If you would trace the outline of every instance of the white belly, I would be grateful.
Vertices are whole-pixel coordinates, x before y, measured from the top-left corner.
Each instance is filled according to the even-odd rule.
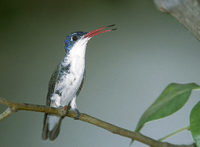
[[[80,86],[83,79],[85,65],[84,60],[79,60],[81,59],[77,60],[75,61],[77,62],[71,62],[70,70],[69,73],[64,73],[61,78],[60,82],[58,82],[55,86],[55,87],[54,91],[59,90],[61,94],[61,95],[54,93],[51,98],[51,106],[56,107],[68,105],[71,100],[75,97],[78,90]]]

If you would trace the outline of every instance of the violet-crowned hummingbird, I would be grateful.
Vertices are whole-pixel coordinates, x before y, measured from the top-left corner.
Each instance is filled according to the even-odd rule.
[[[53,73],[49,82],[47,98],[46,103],[46,105],[57,108],[67,106],[71,108],[69,109],[76,112],[76,118],[78,119],[80,114],[77,108],[76,101],[76,99],[82,87],[84,79],[85,73],[85,57],[86,47],[88,42],[92,37],[105,32],[109,32],[117,29],[113,28],[115,29],[110,28],[116,25],[110,25],[105,27],[101,27],[93,31],[89,32],[84,32],[80,31],[78,32],[74,32],[67,36],[65,42],[65,54],[64,58]],[[45,141],[47,139],[53,140],[58,136],[60,129],[61,122],[63,118],[55,115],[51,115],[46,113],[44,117],[42,137]]]

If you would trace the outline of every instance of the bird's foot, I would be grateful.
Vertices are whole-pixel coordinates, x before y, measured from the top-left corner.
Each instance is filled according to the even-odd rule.
[[[63,108],[64,112],[64,115],[62,116],[64,116],[68,114],[70,110],[74,111],[76,113],[76,117],[75,115],[74,119],[77,120],[80,118],[80,113],[78,109],[76,108],[71,107],[71,100],[68,105],[64,105],[66,106],[60,108]]]
[[[76,115],[74,118],[75,120],[79,120],[80,116],[80,113],[78,109],[76,107],[73,111],[77,114]]]
[[[65,104],[64,109],[66,113],[66,116],[68,114],[70,109],[71,109],[71,106],[70,105],[66,105]]]
[[[69,113],[70,109],[76,113],[76,116],[74,118],[75,120],[79,120],[80,116],[80,113],[78,109],[77,108],[73,109],[72,109],[70,105],[65,105],[67,106],[61,107],[59,108],[63,108],[64,112],[63,116],[65,116]]]
[[[62,116],[64,117],[68,114],[70,109],[71,109],[71,106],[69,105],[64,105],[66,106],[61,106],[58,108],[62,109],[62,114],[63,112]]]

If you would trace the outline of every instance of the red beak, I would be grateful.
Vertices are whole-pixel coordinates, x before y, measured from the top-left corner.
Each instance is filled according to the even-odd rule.
[[[84,35],[84,38],[88,38],[86,37],[90,38],[97,35],[105,32],[109,32],[117,29],[115,28],[111,29],[107,29],[110,28],[116,25],[114,24],[111,25],[99,28],[95,30],[91,31]]]

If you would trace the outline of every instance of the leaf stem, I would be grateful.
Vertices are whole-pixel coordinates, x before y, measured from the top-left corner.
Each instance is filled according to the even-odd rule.
[[[159,139],[159,141],[162,141],[170,137],[183,131],[191,129],[190,128],[190,126],[188,126],[183,128],[182,128],[175,131]]]

